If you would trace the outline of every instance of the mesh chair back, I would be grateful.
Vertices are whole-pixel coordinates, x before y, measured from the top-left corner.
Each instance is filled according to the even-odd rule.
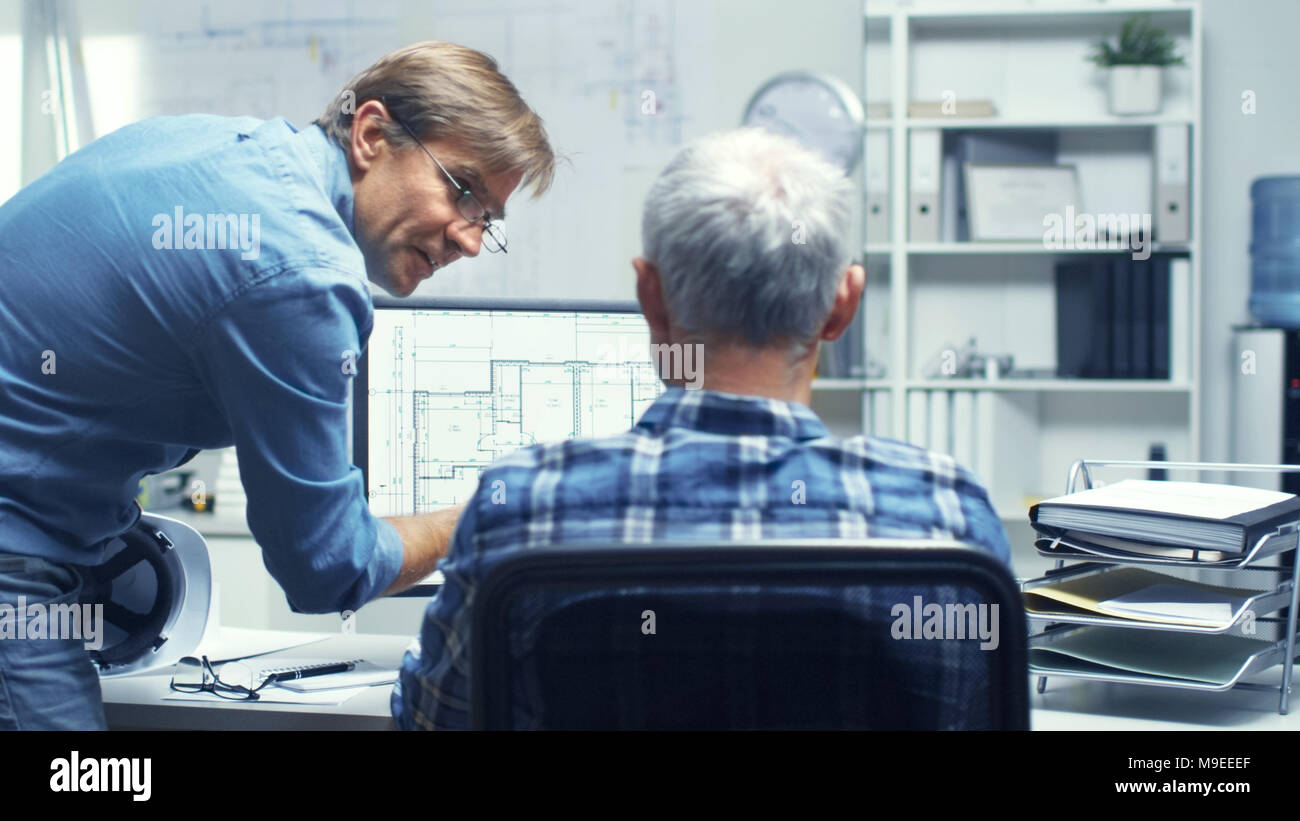
[[[556,547],[511,556],[491,571],[476,597],[472,642],[472,723],[480,729],[1028,729],[1028,694],[1025,619],[1020,594],[1004,566],[983,553],[954,543],[893,541],[863,545],[821,542],[757,546],[691,545]]]

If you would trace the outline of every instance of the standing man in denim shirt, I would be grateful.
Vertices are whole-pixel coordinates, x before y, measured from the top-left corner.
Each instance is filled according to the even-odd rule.
[[[67,158],[0,208],[0,603],[75,601],[81,581],[75,566],[101,563],[107,543],[132,526],[141,514],[133,500],[140,478],[181,465],[201,449],[236,446],[248,503],[248,522],[269,570],[299,613],[350,610],[426,576],[445,552],[458,511],[383,521],[369,514],[359,471],[348,463],[346,410],[352,374],[374,322],[367,278],[393,295],[408,295],[437,269],[487,250],[505,251],[504,203],[521,183],[544,193],[554,174],[554,156],[542,123],[490,57],[452,44],[427,41],[390,54],[356,77],[316,123],[299,132],[287,122],[196,115],[145,120],[105,136]],[[0,638],[0,728],[103,728],[104,720],[97,675],[80,640]]]
[[[677,155],[646,196],[642,226],[644,258],[635,259],[637,293],[654,344],[669,351],[693,344],[703,353],[703,390],[686,390],[678,374],[661,374],[669,389],[650,406],[633,429],[617,436],[531,446],[487,467],[458,524],[448,558],[440,564],[446,582],[426,610],[418,647],[407,654],[391,701],[396,722],[403,729],[467,728],[472,610],[476,590],[493,565],[513,552],[557,544],[811,538],[946,538],[964,541],[1009,563],[1008,538],[979,481],[950,457],[894,441],[865,437],[836,439],[809,407],[819,343],[836,339],[848,327],[861,300],[866,272],[849,261],[850,183],[839,170],[792,141],[753,129],[707,137]],[[505,498],[494,497],[493,488],[506,488]]]

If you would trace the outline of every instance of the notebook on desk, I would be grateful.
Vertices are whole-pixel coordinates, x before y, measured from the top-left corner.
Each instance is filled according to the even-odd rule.
[[[362,659],[354,659],[347,662],[354,665],[351,670],[320,675],[308,675],[302,678],[275,682],[272,686],[286,689],[301,693],[392,684],[397,680],[397,671],[385,668]],[[309,672],[314,668],[340,664],[338,659],[301,659],[285,660],[282,659],[255,670],[259,682],[274,674],[300,671]]]

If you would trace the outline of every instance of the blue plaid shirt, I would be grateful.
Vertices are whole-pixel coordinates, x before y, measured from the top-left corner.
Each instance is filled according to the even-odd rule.
[[[772,399],[673,388],[658,397],[631,431],[608,438],[571,440],[521,449],[487,468],[457,527],[448,556],[439,563],[446,582],[426,610],[419,645],[406,654],[391,702],[396,723],[402,729],[463,729],[468,727],[471,605],[478,585],[497,561],[514,551],[559,544],[715,540],[773,540],[803,538],[950,538],[985,548],[1009,564],[1009,545],[1003,528],[978,480],[951,458],[896,441],[866,437],[835,439],[807,406]]]

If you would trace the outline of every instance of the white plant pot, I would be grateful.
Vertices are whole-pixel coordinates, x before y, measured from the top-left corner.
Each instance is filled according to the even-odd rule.
[[[1151,65],[1123,65],[1109,67],[1109,105],[1111,114],[1124,115],[1152,114],[1160,111],[1162,100],[1162,67]]]

